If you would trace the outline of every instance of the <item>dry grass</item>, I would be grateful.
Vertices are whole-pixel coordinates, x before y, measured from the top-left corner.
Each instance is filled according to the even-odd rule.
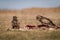
[[[38,15],[42,15],[51,19],[56,25],[60,25],[60,8],[47,8],[49,9],[45,8],[33,8],[29,9],[17,10],[0,10],[0,40],[60,40],[59,36],[60,38],[60,31],[56,30],[58,31],[51,31],[53,32],[47,31],[36,30],[32,31],[6,31],[7,28],[11,28],[11,24],[12,18],[15,14],[17,16],[20,23],[21,28],[22,27],[26,27],[24,26],[28,24],[35,25],[41,24],[39,22],[39,21],[36,20],[36,16]]]
[[[16,31],[18,30],[12,31],[8,31],[3,29],[3,31],[1,28],[0,33],[0,40],[60,40],[60,31],[58,30],[51,31],[45,30],[38,30],[26,31]]]
[[[17,10],[0,10],[0,24],[3,26],[7,27],[11,27],[11,24],[12,18],[15,14],[17,16],[20,23],[20,26],[23,27],[27,24],[36,25],[40,24],[40,22],[36,20],[36,16],[38,15],[42,15],[46,17],[51,19],[55,24],[60,24],[59,19],[60,21],[60,8],[29,8],[31,9],[27,8],[29,9]]]

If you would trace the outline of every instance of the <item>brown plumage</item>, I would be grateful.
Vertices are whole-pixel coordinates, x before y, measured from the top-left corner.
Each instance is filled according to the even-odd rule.
[[[39,22],[41,22],[42,25],[52,26],[56,26],[49,18],[38,15],[36,18]]]
[[[13,16],[12,24],[12,28],[15,29],[19,29],[19,24],[16,16]]]

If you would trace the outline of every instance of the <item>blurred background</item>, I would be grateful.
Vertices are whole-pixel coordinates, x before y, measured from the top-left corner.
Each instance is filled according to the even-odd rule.
[[[46,17],[52,20],[56,25],[60,25],[60,0],[0,0],[0,25],[4,27],[2,28],[7,28],[11,27],[11,23],[12,19],[13,16],[17,16],[18,18],[19,23],[20,21],[20,26],[23,27],[24,27],[28,24],[35,25],[39,25],[40,23],[37,19],[36,21],[36,16],[39,15],[45,16]]]

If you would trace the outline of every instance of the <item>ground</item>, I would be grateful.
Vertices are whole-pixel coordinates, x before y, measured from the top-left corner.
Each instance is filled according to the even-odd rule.
[[[0,40],[60,40],[60,29],[58,30],[52,30],[54,31],[50,30],[52,31],[46,30],[35,30],[25,31],[13,30],[15,31],[4,30],[0,30]]]
[[[41,15],[47,17],[53,21],[56,25],[60,25],[60,8],[47,8],[49,9],[45,8],[41,9],[43,8],[31,8],[31,9],[17,10],[0,10],[0,40],[60,40],[60,29],[58,30],[51,31],[47,30],[40,30],[36,29],[38,30],[26,31],[18,31],[20,30],[11,31],[6,29],[13,27],[11,25],[12,18],[13,16],[17,16],[20,23],[20,27],[22,27],[22,28],[26,26],[27,24],[34,25],[36,26],[40,24],[40,22],[36,20],[36,16],[39,15]]]

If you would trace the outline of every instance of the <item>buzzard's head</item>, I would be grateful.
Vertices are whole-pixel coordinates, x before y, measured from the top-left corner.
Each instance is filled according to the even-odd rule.
[[[37,21],[38,20],[42,18],[44,16],[39,15],[37,16],[36,17]]]

